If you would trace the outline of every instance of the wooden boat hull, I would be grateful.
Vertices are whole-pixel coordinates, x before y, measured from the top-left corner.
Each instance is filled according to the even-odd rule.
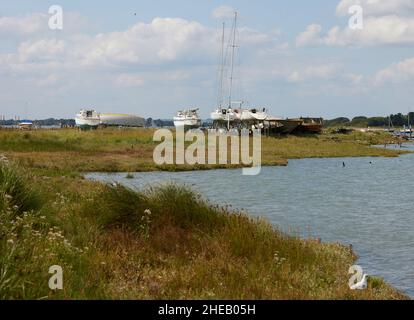
[[[304,131],[304,132],[315,133],[321,133],[323,129],[323,126],[320,124],[301,124],[298,129]]]
[[[300,120],[291,119],[288,119],[284,120],[279,120],[277,121],[283,125],[280,129],[279,129],[282,134],[287,134],[291,133],[295,130],[301,125],[302,121]]]
[[[312,133],[317,134],[322,132],[323,130],[323,120],[320,118],[301,118],[301,124],[296,128],[296,132],[308,133]]]

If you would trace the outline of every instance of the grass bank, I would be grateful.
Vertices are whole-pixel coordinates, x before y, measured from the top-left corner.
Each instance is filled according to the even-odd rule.
[[[176,171],[209,169],[230,167],[230,165],[200,165],[196,166],[184,165],[157,166],[153,160],[153,151],[157,144],[153,139],[154,129],[109,129],[81,132],[73,129],[55,130],[40,130],[28,132],[0,130],[0,152],[27,168],[49,175],[74,175],[85,172],[97,171],[104,172],[133,172],[163,170]],[[386,150],[370,147],[370,145],[389,143],[393,139],[388,135],[381,132],[362,133],[356,132],[347,135],[328,133],[318,136],[292,136],[275,138],[266,136],[262,140],[262,165],[286,165],[289,159],[320,157],[394,156],[404,153],[393,150]]]
[[[354,262],[356,257],[349,249],[338,244],[325,244],[313,239],[302,239],[279,232],[267,223],[210,203],[192,191],[172,185],[136,192],[120,186],[109,186],[69,176],[55,177],[40,176],[14,165],[0,162],[0,299],[233,299],[402,299],[407,298],[379,279],[372,279],[366,291],[349,291],[347,270]],[[55,292],[48,289],[49,269],[50,265],[60,265],[63,269],[63,290]]]

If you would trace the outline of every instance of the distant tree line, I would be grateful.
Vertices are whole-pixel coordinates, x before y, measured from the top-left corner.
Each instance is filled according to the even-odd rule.
[[[390,117],[369,117],[361,116],[355,117],[351,119],[345,117],[341,117],[330,120],[324,120],[325,127],[336,127],[340,126],[361,127],[388,127],[391,119],[391,124],[396,127],[401,127],[408,124],[410,121],[410,125],[414,125],[414,112],[410,112],[409,115],[404,115],[400,113],[396,114],[390,115]]]
[[[158,120],[153,120],[152,123],[153,125],[151,126],[160,127],[173,127],[174,125],[174,124],[173,120],[168,120],[156,119]]]
[[[61,119],[48,118],[48,119],[39,120],[35,120],[31,121],[36,125],[41,126],[75,126],[75,120],[73,119]],[[12,125],[17,125],[21,122],[28,119],[16,120],[11,119],[7,120],[0,120],[0,125],[7,125],[5,126]]]

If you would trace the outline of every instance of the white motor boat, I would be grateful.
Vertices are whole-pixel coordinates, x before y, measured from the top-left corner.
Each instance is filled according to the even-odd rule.
[[[76,126],[77,126],[82,129],[86,129],[95,128],[99,126],[100,124],[100,115],[94,110],[87,110],[83,109],[77,114],[76,115],[75,120]]]
[[[183,127],[186,129],[198,128],[201,127],[201,119],[198,114],[198,109],[187,109],[189,110],[185,110],[177,112],[177,115],[173,118],[175,127]]]

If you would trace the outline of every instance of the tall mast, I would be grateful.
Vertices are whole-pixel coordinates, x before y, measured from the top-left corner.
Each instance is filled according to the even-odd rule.
[[[224,62],[225,64],[224,57],[224,50],[225,30],[225,22],[223,22],[222,31],[222,35],[221,54],[221,64],[219,77],[219,87],[218,106],[221,107],[222,107],[223,103],[223,86],[224,66]]]
[[[231,48],[232,46],[231,63],[231,70],[230,79],[229,98],[229,108],[231,108],[232,96],[232,86],[233,82],[234,66],[234,59],[236,44],[235,45],[237,22],[237,12],[235,12],[234,24],[233,29],[233,36],[232,43]]]

